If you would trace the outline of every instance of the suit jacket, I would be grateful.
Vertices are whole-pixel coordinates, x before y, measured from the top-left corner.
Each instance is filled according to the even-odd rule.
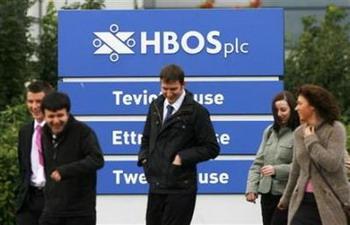
[[[139,152],[138,165],[143,166],[147,180],[150,185],[150,193],[164,193],[168,194],[177,193],[193,193],[197,191],[197,170],[196,165],[201,162],[214,158],[219,154],[220,149],[215,136],[215,132],[210,119],[209,112],[202,106],[198,103],[194,101],[192,94],[186,90],[186,95],[179,110],[166,121],[162,124],[163,106],[165,99],[163,95],[159,96],[150,106],[144,129],[141,147]],[[171,164],[177,154],[180,156],[182,163],[181,167]],[[142,164],[143,159],[147,159],[146,163]]]
[[[30,185],[30,180],[32,171],[31,168],[31,158],[32,136],[34,132],[34,121],[33,121],[29,123],[28,123],[21,127],[18,137],[18,156],[19,170],[20,178],[18,187],[18,191],[16,203],[16,209],[18,212],[21,208],[27,196],[29,187]]]
[[[56,144],[53,143],[52,134],[47,124],[44,126],[42,139],[45,164],[46,183],[44,191],[45,205],[42,214],[56,217],[87,216],[95,214],[96,196],[96,188],[97,170],[103,167],[104,161],[103,155],[97,138],[94,131],[84,123],[75,120],[71,114],[69,119],[62,132],[57,135]],[[53,181],[49,176],[55,169],[61,174],[61,180],[58,182]]]
[[[346,174],[346,169],[344,165],[344,152],[346,148],[346,132],[344,127],[340,122],[336,121],[333,125],[322,123],[315,127],[315,134],[304,137],[303,133],[306,125],[301,125],[294,133],[295,148],[294,155],[288,183],[281,201],[285,206],[289,201],[289,209],[288,214],[289,225],[297,210],[304,196],[305,186],[310,178],[313,185],[314,193],[322,223],[326,225],[343,225],[347,224],[345,215],[340,204],[317,170],[311,162],[310,157],[315,162],[334,190],[344,203],[349,204],[350,200],[350,189]]]

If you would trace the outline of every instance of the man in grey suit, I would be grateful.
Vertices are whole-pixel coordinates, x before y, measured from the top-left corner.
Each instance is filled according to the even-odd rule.
[[[41,137],[41,129],[44,124],[44,116],[41,110],[41,104],[43,97],[54,90],[48,83],[41,81],[34,81],[27,87],[26,94],[26,106],[33,119],[34,120],[26,124],[20,129],[18,139],[18,156],[20,179],[16,205],[16,225],[37,225],[44,205],[44,199],[42,190],[45,184],[44,168],[43,167],[41,143],[40,141]]]

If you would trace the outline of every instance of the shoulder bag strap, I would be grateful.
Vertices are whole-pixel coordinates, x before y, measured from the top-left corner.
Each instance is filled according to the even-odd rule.
[[[336,198],[341,204],[342,207],[346,207],[346,205],[342,202],[340,198],[334,190],[331,185],[328,181],[324,175],[321,171],[321,170],[315,162],[311,157],[310,155],[310,159],[312,163],[324,181],[329,188]]]

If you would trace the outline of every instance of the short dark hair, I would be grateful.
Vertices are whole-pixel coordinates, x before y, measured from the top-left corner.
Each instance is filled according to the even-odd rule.
[[[180,66],[173,64],[171,64],[166,66],[161,70],[160,75],[160,79],[166,83],[171,82],[179,81],[181,83],[179,84],[184,84],[184,76],[185,76],[184,72]]]
[[[297,92],[298,97],[300,95],[304,97],[308,102],[311,105],[315,108],[318,114],[326,123],[333,124],[334,121],[340,119],[340,109],[338,104],[333,94],[324,88],[320,86],[311,84],[305,84],[300,87]]]
[[[54,91],[54,88],[47,82],[39,80],[38,80],[30,83],[26,88],[26,93],[30,92],[35,93],[44,92],[45,94],[46,95]]]
[[[283,91],[279,93],[273,98],[272,105],[271,104],[274,121],[273,126],[274,130],[279,131],[280,127],[281,128],[279,123],[278,122],[278,114],[277,109],[275,105],[276,102],[281,100],[285,100],[290,108],[290,115],[289,119],[287,123],[287,127],[288,127],[292,130],[299,126],[300,122],[298,114],[295,110],[296,104],[296,100],[292,93],[288,91]]]
[[[70,113],[70,105],[71,107],[69,96],[66,94],[62,92],[53,92],[45,96],[42,102],[41,107],[42,112],[46,111],[44,110],[57,111],[62,109],[66,109],[68,113],[69,111]]]

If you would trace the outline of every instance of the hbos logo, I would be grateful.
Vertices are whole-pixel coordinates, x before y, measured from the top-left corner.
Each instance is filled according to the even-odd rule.
[[[148,34],[151,32],[140,32],[140,54],[175,54],[181,50],[188,54],[194,55],[204,51],[209,55],[222,54],[225,59],[232,54],[247,54],[249,51],[249,43],[240,41],[237,37],[231,42],[224,42],[220,41],[220,31],[211,31],[204,35],[197,31],[192,30],[185,33],[180,36],[176,33],[172,31],[164,31],[162,32],[158,31]],[[123,32],[119,31],[119,26],[113,23],[110,27],[110,32],[93,32],[97,38],[93,40],[93,44],[97,49],[93,54],[109,54],[111,62],[115,62],[119,60],[119,55],[128,54],[135,54],[132,48],[136,45],[135,39],[131,38],[135,32]]]
[[[119,30],[119,26],[113,23],[110,27],[110,32],[94,32],[94,33],[97,37],[97,38],[93,40],[93,46],[97,48],[97,50],[93,53],[96,54],[108,54],[111,56],[109,57],[112,62],[115,62],[119,60],[119,55],[126,54],[134,54],[134,52],[131,48],[135,46],[136,43],[134,39],[130,37],[135,33],[133,32],[120,32]]]

